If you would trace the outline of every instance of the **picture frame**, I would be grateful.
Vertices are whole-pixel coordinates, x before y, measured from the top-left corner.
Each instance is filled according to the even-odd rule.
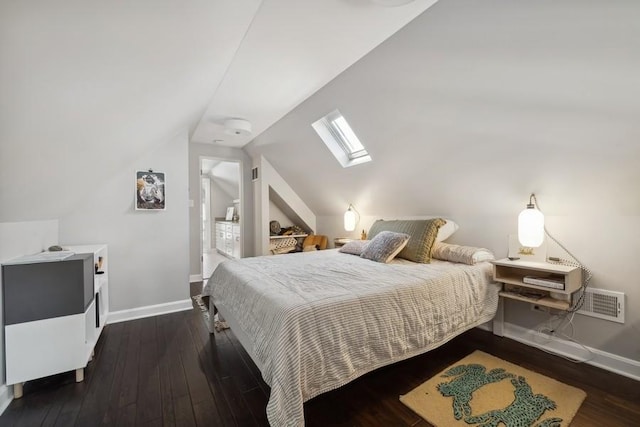
[[[146,171],[136,171],[136,178],[135,203],[135,210],[147,211],[150,210],[166,210],[166,196],[165,173],[161,172],[155,172],[151,169]]]
[[[235,210],[236,209],[232,206],[227,208],[225,220],[230,221],[232,221],[234,216]]]

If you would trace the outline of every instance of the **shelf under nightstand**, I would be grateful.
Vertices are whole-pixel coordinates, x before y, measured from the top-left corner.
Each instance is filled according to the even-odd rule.
[[[500,305],[494,321],[494,333],[503,336],[503,306],[502,299],[506,298],[526,302],[559,310],[569,310],[572,304],[572,295],[582,287],[582,270],[578,267],[540,262],[503,259],[493,261],[493,280],[503,284],[503,289],[499,293],[500,297]],[[552,280],[559,287],[544,286],[524,282],[526,276],[533,276],[542,280]]]

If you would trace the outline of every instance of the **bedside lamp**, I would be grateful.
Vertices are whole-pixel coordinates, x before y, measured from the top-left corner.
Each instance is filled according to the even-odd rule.
[[[531,193],[529,202],[524,210],[519,214],[518,221],[518,238],[521,245],[528,247],[538,247],[544,242],[544,215],[537,208],[535,202],[537,202],[535,194]]]
[[[351,231],[355,230],[356,224],[356,215],[357,211],[355,211],[355,209],[352,204],[349,204],[348,210],[345,212],[344,217],[344,229],[347,231]]]

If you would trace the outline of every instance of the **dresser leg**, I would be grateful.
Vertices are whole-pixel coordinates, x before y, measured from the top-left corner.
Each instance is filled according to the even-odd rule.
[[[23,384],[25,383],[17,383],[13,385],[13,390],[14,398],[17,399],[23,397]]]
[[[76,369],[75,374],[76,372],[76,382],[83,382],[84,378],[84,368],[78,368],[80,369]]]

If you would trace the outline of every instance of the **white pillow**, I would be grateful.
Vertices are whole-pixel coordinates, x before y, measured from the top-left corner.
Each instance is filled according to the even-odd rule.
[[[452,220],[443,218],[446,222],[446,224],[440,227],[437,235],[435,241],[437,242],[441,242],[445,240],[451,236],[454,232],[458,230],[459,226],[454,222]]]
[[[493,260],[495,259],[494,255],[489,249],[474,247],[449,244],[442,242],[435,242],[433,247],[431,257],[437,259],[447,261],[472,265],[481,262]]]

